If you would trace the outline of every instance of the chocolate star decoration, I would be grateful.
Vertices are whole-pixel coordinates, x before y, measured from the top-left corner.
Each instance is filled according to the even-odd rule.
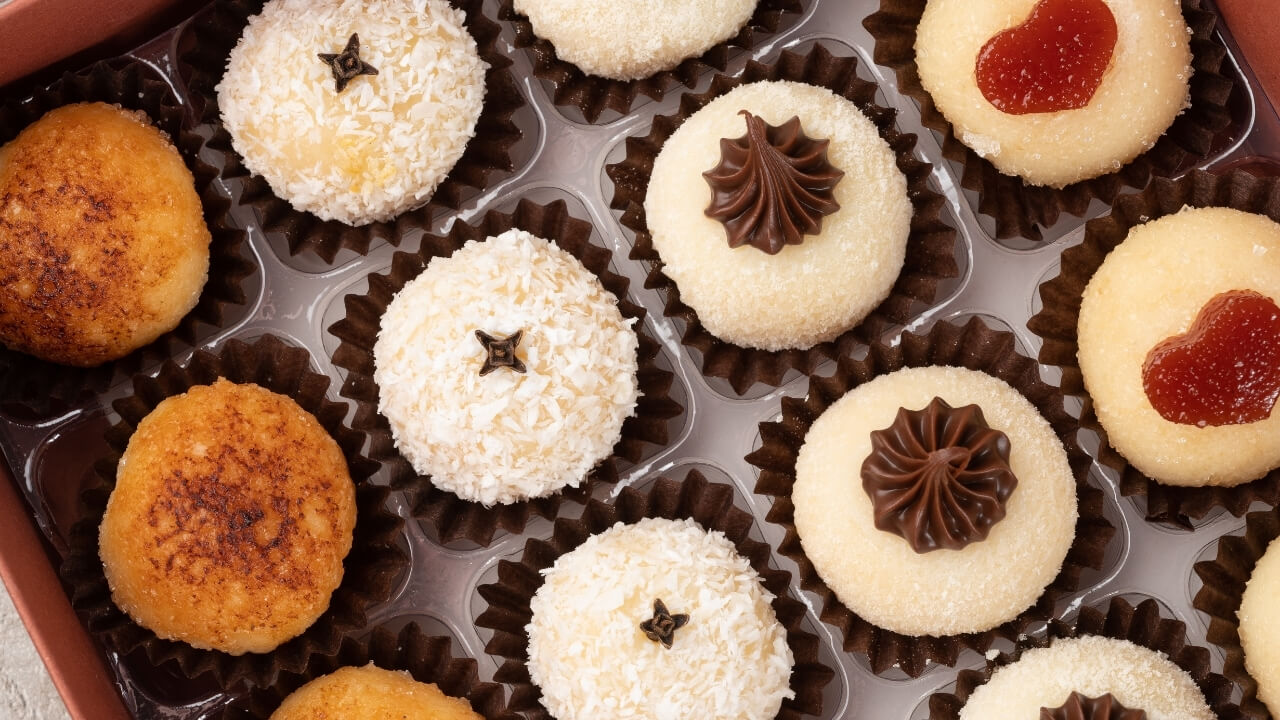
[[[653,617],[640,623],[639,627],[649,640],[660,642],[668,649],[672,647],[675,631],[687,624],[690,618],[688,614],[671,615],[661,599],[655,599]]]
[[[517,357],[516,350],[523,336],[523,329],[507,337],[501,338],[492,336],[478,329],[475,333],[487,354],[479,373],[482,377],[499,368],[504,367],[510,368],[516,372],[525,373],[526,369],[524,362]]]
[[[351,80],[360,75],[378,75],[378,70],[359,57],[360,43],[357,33],[353,33],[350,37],[344,50],[338,54],[321,53],[317,56],[329,65],[336,84],[336,92],[343,92]]]

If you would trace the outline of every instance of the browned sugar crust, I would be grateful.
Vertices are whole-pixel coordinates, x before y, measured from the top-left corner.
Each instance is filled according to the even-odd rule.
[[[151,125],[144,115],[101,102],[63,106],[46,114],[0,150],[0,344],[57,363],[89,368],[120,357],[173,329],[197,303],[208,273],[210,236],[192,174],[167,136]]]
[[[314,418],[290,399],[252,384],[239,385],[221,380],[165,400],[140,423],[119,463],[118,476],[100,531],[100,552],[115,603],[139,623],[164,638],[184,641],[195,647],[232,653],[266,652],[307,629],[325,610],[343,575],[343,560],[351,548],[356,512],[354,488],[339,447]]]

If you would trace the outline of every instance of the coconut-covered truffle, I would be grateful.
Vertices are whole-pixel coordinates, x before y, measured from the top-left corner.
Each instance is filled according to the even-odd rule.
[[[349,718],[365,720],[482,720],[482,716],[474,711],[467,700],[446,695],[436,685],[416,681],[407,672],[386,670],[372,664],[362,667],[343,667],[334,672],[311,681],[290,694],[271,716],[269,720],[317,720],[321,718]]]
[[[541,689],[543,703],[557,720],[677,718],[764,720],[775,718],[783,700],[794,696],[788,685],[794,660],[783,627],[778,621],[760,577],[722,533],[705,531],[693,520],[646,519],[631,525],[619,523],[556,560],[531,602],[532,618],[529,626],[528,668],[533,681]]]
[[[903,266],[912,214],[905,175],[897,168],[895,156],[872,122],[851,102],[826,89],[800,83],[778,81],[743,85],[716,99],[687,119],[667,140],[655,161],[645,200],[646,221],[665,273],[679,286],[681,300],[695,310],[701,323],[715,336],[737,345],[772,350],[808,347],[832,339],[857,324],[888,296]],[[798,244],[787,244],[774,254],[749,244],[732,245],[727,223],[706,214],[714,196],[704,172],[725,170],[721,140],[742,138],[749,131],[742,110],[779,129],[795,116],[808,143],[794,145],[782,139],[782,131],[768,131],[784,148],[801,149],[806,183],[823,174],[804,162],[821,151],[824,140],[828,166],[843,174],[834,184],[834,213],[811,216],[821,221],[818,232],[806,232]],[[771,202],[769,197],[745,197],[738,202]],[[761,182],[750,187],[767,188],[774,184]],[[782,215],[758,214],[770,220]],[[762,235],[771,228],[756,227]]]
[[[197,305],[208,273],[211,238],[191,173],[169,138],[143,114],[103,103],[80,103],[61,107],[47,113],[0,149],[0,344],[55,363],[86,367],[117,359],[171,331]]]
[[[736,35],[754,13],[758,0],[612,0],[606,3],[595,0],[514,0],[514,10],[527,16],[536,34],[552,43],[559,58],[575,65],[588,74],[619,80],[636,80],[673,68],[686,58],[699,56],[715,45]]]
[[[126,613],[160,637],[233,654],[268,652],[306,630],[324,613],[344,574],[343,561],[352,546],[356,514],[355,490],[341,449],[320,423],[293,400],[253,384],[238,384],[221,380],[163,400],[139,424],[119,462],[116,480],[100,528],[100,553],[114,602]]]
[[[1027,650],[1016,662],[995,670],[989,681],[975,689],[960,712],[959,720],[1023,720],[1040,717],[1042,707],[1052,710],[1066,705],[1073,692],[1092,700],[1108,695],[1130,711],[1145,711],[1147,720],[1213,720],[1216,716],[1208,706],[1202,692],[1191,677],[1162,653],[1122,640],[1096,636],[1055,640],[1050,647]]]
[[[990,630],[1031,607],[1058,574],[1074,539],[1077,516],[1076,485],[1063,445],[1048,422],[1024,396],[1003,381],[978,371],[947,366],[902,369],[859,385],[830,407],[814,422],[797,457],[794,489],[795,522],[804,552],[826,584],[848,608],[874,625],[907,635],[947,635]],[[962,548],[917,548],[920,532],[906,534],[877,527],[877,505],[865,487],[868,459],[877,453],[873,437],[894,426],[901,412],[927,409],[937,397],[953,408],[980,407],[982,425],[1007,437],[1007,466],[1017,481],[1003,501],[1002,516],[979,535],[970,534]],[[976,456],[964,455],[967,466],[977,464]],[[906,461],[898,457],[893,461],[905,468]]]
[[[1006,78],[1032,78],[1031,87],[1018,89],[1019,98],[1047,92],[1046,100],[1061,100],[1071,92],[1059,86],[1060,77],[1035,83],[1036,74],[1050,71],[1044,64],[1066,58],[1073,62],[1092,49],[1081,39],[1086,31],[1065,26],[1080,19],[1082,2],[1056,4],[1073,7],[1056,16],[1051,9],[1037,8],[1040,0],[929,0],[917,29],[915,51],[920,80],[941,113],[954,126],[956,137],[1005,174],[1019,176],[1029,184],[1059,187],[1115,171],[1152,147],[1189,103],[1189,81],[1192,74],[1189,31],[1178,0],[1106,0],[1101,14],[1113,18],[1114,42],[1096,66],[1105,70],[1098,85],[1081,92],[1084,105],[1055,111],[1008,112],[990,101],[979,84],[979,60],[995,36],[1025,24],[1036,11],[1039,40],[1018,40],[1023,45],[1034,43],[1049,60],[1026,60],[1037,55],[1025,47],[1006,50],[1027,65],[999,68]],[[1086,68],[1074,64],[1061,71],[1069,76],[1084,76]],[[1045,26],[1059,29],[1056,36],[1044,41]]]
[[[1277,610],[1275,600],[1280,594],[1280,541],[1273,541],[1255,567],[1246,586],[1238,612],[1240,641],[1243,649],[1246,668],[1258,685],[1258,695],[1273,715],[1280,715],[1280,614]]]
[[[634,413],[638,395],[638,340],[631,320],[621,314],[616,299],[581,262],[552,243],[517,229],[483,241],[470,241],[449,258],[436,258],[395,296],[382,319],[374,352],[380,411],[389,421],[398,450],[422,475],[429,475],[437,486],[486,505],[543,496],[567,486],[577,486],[620,439],[623,422]]]
[[[1274,408],[1278,364],[1274,359],[1280,340],[1275,331],[1275,305],[1280,299],[1280,225],[1266,217],[1227,208],[1189,209],[1134,227],[1123,242],[1109,253],[1084,290],[1078,321],[1079,361],[1083,380],[1111,446],[1138,470],[1162,483],[1181,486],[1236,485],[1258,478],[1280,465],[1280,415]],[[1161,374],[1162,392],[1147,382],[1158,377],[1147,370],[1154,350],[1171,342],[1182,343],[1183,369]],[[1212,312],[1215,299],[1251,292],[1262,299],[1265,313],[1256,319]],[[1151,392],[1163,408],[1166,394],[1218,398],[1185,417],[1156,409]],[[1229,420],[1241,410],[1231,408],[1237,400],[1257,394],[1259,417],[1239,417],[1246,422],[1201,423],[1202,415],[1217,416],[1214,405],[1221,405]],[[1206,333],[1206,321],[1217,327]]]
[[[444,0],[272,0],[250,21],[229,59],[226,74],[217,89],[222,118],[247,168],[266,179],[277,196],[321,218],[356,225],[386,220],[426,203],[463,153],[475,130],[483,105],[486,67],[463,23],[465,14]]]

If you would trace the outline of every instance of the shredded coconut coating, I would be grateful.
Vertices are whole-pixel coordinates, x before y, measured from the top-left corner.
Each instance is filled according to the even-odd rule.
[[[755,12],[757,0],[612,0],[514,0],[514,10],[528,17],[536,35],[551,42],[559,58],[575,65],[588,74],[619,80],[636,80],[673,68],[687,58],[699,56],[717,44],[735,36]]]
[[[1238,613],[1240,638],[1247,670],[1258,684],[1258,696],[1267,706],[1272,715],[1280,716],[1280,614],[1276,606],[1276,598],[1280,596],[1280,541],[1273,541],[1254,569],[1246,587]]]
[[[513,229],[484,241],[470,241],[449,258],[436,258],[395,296],[383,317],[374,350],[380,412],[388,419],[397,448],[420,474],[429,475],[437,486],[487,506],[547,495],[567,486],[577,486],[598,462],[608,456],[620,438],[623,422],[634,413],[638,395],[638,341],[631,318],[624,318],[613,295],[575,258],[549,241]],[[526,374],[502,367],[482,377],[479,373],[487,354],[475,334],[477,329],[497,337],[525,331],[516,355],[526,363]]]
[[[1097,636],[1085,636],[1080,638],[1055,640],[1049,648],[1029,649],[1013,664],[996,669],[989,681],[975,689],[959,715],[960,720],[1025,720],[1038,717],[1041,707],[1054,708],[1062,706],[1074,691],[1089,697],[1099,697],[1109,693],[1122,705],[1130,709],[1145,710],[1148,720],[1214,720],[1215,716],[1194,680],[1164,654],[1127,641]]]
[[[792,82],[761,82],[738,87],[696,112],[669,138],[655,161],[645,205],[648,226],[667,275],[680,287],[681,300],[693,308],[708,331],[721,339],[742,346],[773,350],[804,348],[832,339],[859,322],[888,296],[903,266],[912,213],[905,177],[897,168],[895,155],[873,125],[853,103],[823,88]],[[715,167],[721,159],[720,140],[745,135],[743,108],[777,126],[798,115],[805,133],[813,139],[829,139],[828,159],[846,174],[834,189],[840,210],[823,218],[821,232],[772,256],[750,246],[730,248],[723,223],[704,214],[713,194],[702,173]]]
[[[1252,480],[1280,465],[1280,411],[1254,423],[1203,428],[1167,421],[1154,409],[1143,388],[1142,369],[1149,351],[1167,338],[1185,333],[1206,303],[1216,295],[1233,290],[1252,290],[1280,303],[1280,225],[1261,215],[1225,208],[1188,209],[1133,228],[1123,243],[1111,252],[1085,288],[1078,323],[1078,357],[1084,382],[1112,447],[1140,471],[1166,484],[1182,486],[1235,485]]]
[[[906,635],[946,635],[991,630],[1032,606],[1059,572],[1074,539],[1077,511],[1076,486],[1065,450],[1050,425],[1024,396],[1001,380],[978,371],[948,366],[904,369],[877,378],[854,389],[826,410],[812,426],[797,459],[793,497],[796,527],[805,553],[820,575],[846,606],[873,624]],[[901,536],[875,528],[872,502],[861,484],[861,466],[871,451],[870,433],[890,427],[900,407],[918,411],[938,396],[954,407],[979,404],[988,425],[1007,434],[1010,444],[1009,465],[1019,482],[1006,503],[1006,516],[992,527],[987,538],[958,550],[944,549],[918,555]]]
[[[384,221],[426,203],[463,153],[474,132],[483,106],[486,65],[479,57],[476,44],[463,25],[465,14],[442,0],[271,0],[249,23],[229,58],[227,71],[217,89],[222,118],[248,170],[265,178],[274,193],[300,210],[351,225]],[[377,76],[359,75],[339,94],[330,68],[317,53],[341,53],[352,32],[360,36],[360,57],[378,70]]]
[[[786,636],[770,604],[774,596],[764,588],[759,576],[721,531],[706,532],[693,520],[645,519],[631,526],[621,522],[559,558],[544,574],[545,581],[531,601],[532,620],[526,628],[529,637],[528,670],[543,694],[542,702],[558,720],[596,720],[600,718],[672,720],[763,720],[775,718],[784,699],[795,697],[788,684],[794,660]],[[638,625],[653,616],[654,599],[661,599],[672,614],[689,614],[688,624],[676,630],[671,649],[647,638]]]
[[[1038,0],[929,0],[917,29],[916,58],[920,79],[941,113],[953,124],[957,138],[1004,173],[1022,177],[1028,184],[1058,187],[1116,171],[1151,147],[1190,103],[1189,80],[1192,74],[1190,35],[1178,0],[1105,0],[1116,20],[1118,37],[1111,63],[1089,104],[1081,109],[1013,116],[997,109],[982,94],[976,82],[976,60],[982,47],[997,33],[1025,22]]]

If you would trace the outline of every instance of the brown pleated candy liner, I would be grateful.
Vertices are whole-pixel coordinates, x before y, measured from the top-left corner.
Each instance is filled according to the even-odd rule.
[[[80,72],[69,74],[25,100],[0,102],[0,145],[8,142],[50,110],[72,103],[101,101],[144,112],[156,127],[165,132],[173,141],[193,175],[211,235],[209,276],[196,307],[172,330],[150,344],[119,359],[91,369],[57,365],[0,346],[0,406],[7,412],[27,412],[45,416],[62,413],[89,395],[107,390],[116,376],[126,376],[158,364],[179,350],[196,345],[202,325],[223,327],[229,308],[247,304],[242,282],[255,271],[254,265],[241,256],[245,233],[232,225],[229,216],[230,203],[216,189],[218,170],[198,157],[201,139],[187,130],[183,107],[167,85],[142,63],[134,61],[99,62]]]
[[[330,378],[312,371],[308,352],[267,335],[250,345],[235,339],[223,344],[217,355],[198,350],[185,367],[167,361],[156,376],[138,375],[133,378],[133,394],[112,403],[121,420],[105,436],[113,452],[95,465],[102,484],[83,493],[84,518],[72,529],[69,554],[60,571],[74,605],[91,632],[112,649],[124,655],[141,648],[154,665],[174,660],[187,678],[210,673],[219,686],[270,686],[280,672],[301,673],[313,656],[336,654],[343,636],[365,626],[367,609],[388,598],[399,575],[408,566],[408,558],[397,545],[403,522],[383,505],[391,490],[368,482],[379,465],[362,454],[365,435],[344,425],[348,405],[326,399]],[[181,642],[162,639],[136,623],[114,604],[99,555],[98,530],[115,479],[118,462],[139,422],[164,400],[196,386],[211,384],[220,377],[239,383],[251,382],[289,397],[315,416],[343,450],[356,490],[357,518],[352,549],[344,561],[344,576],[325,613],[305,632],[268,653],[236,656],[217,651],[199,650]]]
[[[590,242],[592,227],[588,222],[571,217],[563,200],[544,206],[522,199],[512,214],[490,211],[476,225],[456,221],[446,235],[425,235],[418,253],[396,252],[388,272],[368,276],[369,288],[365,294],[345,296],[346,316],[328,329],[341,341],[333,356],[334,363],[350,372],[340,392],[358,403],[353,426],[371,435],[370,457],[390,467],[393,487],[413,490],[416,516],[432,524],[443,543],[464,539],[487,546],[498,528],[519,534],[533,514],[553,519],[563,498],[583,501],[597,482],[618,482],[620,460],[639,462],[648,447],[668,442],[668,421],[684,411],[669,395],[674,375],[656,364],[660,346],[643,328],[645,310],[627,299],[628,279],[610,271],[611,252]],[[619,301],[622,316],[636,319],[635,328],[638,338],[638,383],[641,394],[634,415],[623,423],[622,435],[611,456],[601,462],[578,488],[569,488],[550,496],[489,508],[433,486],[428,477],[418,475],[407,460],[397,452],[388,422],[378,412],[379,391],[373,377],[375,367],[373,351],[382,317],[395,294],[423,271],[432,258],[449,256],[466,242],[497,235],[515,227],[552,241],[581,261]]]
[[[1217,16],[1200,0],[1181,0],[1183,15],[1192,32],[1191,41],[1193,75],[1190,81],[1191,107],[1185,110],[1151,149],[1117,171],[1058,189],[1028,185],[1021,178],[1003,174],[958,139],[952,126],[935,106],[932,97],[922,86],[915,61],[916,30],[928,0],[881,0],[880,10],[865,19],[863,25],[875,39],[874,61],[895,71],[901,91],[919,103],[923,125],[941,134],[944,157],[963,165],[962,186],[979,194],[979,211],[995,219],[997,238],[1023,237],[1034,241],[1043,239],[1039,226],[1052,226],[1062,213],[1083,217],[1094,198],[1110,203],[1121,190],[1145,188],[1152,176],[1171,176],[1204,158],[1212,151],[1215,137],[1232,122],[1227,104],[1235,83],[1221,72],[1227,49],[1213,36]]]
[[[515,169],[510,150],[523,135],[511,117],[525,102],[510,71],[511,61],[500,49],[501,26],[483,14],[483,0],[449,0],[466,14],[465,26],[477,43],[480,56],[487,64],[484,106],[476,127],[476,134],[457,163],[424,206],[402,214],[391,221],[352,226],[336,221],[325,221],[308,212],[296,210],[287,200],[275,196],[264,178],[250,173],[232,146],[230,134],[222,124],[215,88],[224,75],[228,56],[237,43],[249,17],[260,13],[264,0],[220,0],[192,21],[180,41],[179,72],[185,78],[203,121],[215,127],[208,146],[227,157],[224,177],[244,179],[240,202],[257,210],[264,231],[284,235],[291,253],[313,252],[325,262],[332,262],[343,247],[363,256],[377,238],[397,245],[407,229],[429,226],[432,214],[458,209],[469,197],[491,185],[494,179]]]
[[[559,58],[551,42],[537,36],[528,18],[514,11],[512,0],[501,0],[498,18],[510,22],[515,32],[515,47],[527,48],[532,60],[534,75],[552,85],[552,101],[559,106],[577,108],[588,123],[595,123],[607,109],[623,115],[628,114],[640,95],[660,101],[667,90],[675,86],[694,87],[700,75],[711,69],[724,71],[735,48],[748,51],[795,23],[805,10],[808,0],[760,0],[754,14],[736,36],[715,46],[699,57],[686,59],[673,69],[659,72],[649,77],[633,81],[623,81],[586,74],[574,65]]]
[[[1078,589],[1081,574],[1086,568],[1099,569],[1115,529],[1104,516],[1104,492],[1088,482],[1089,458],[1076,442],[1077,424],[1065,410],[1060,392],[1040,380],[1037,362],[1018,353],[1012,333],[992,329],[973,317],[963,327],[941,321],[925,334],[904,333],[896,346],[875,341],[862,361],[842,356],[832,377],[812,377],[806,398],[782,398],[781,421],[760,423],[761,447],[747,456],[747,461],[761,469],[755,492],[775,498],[766,519],[782,526],[787,532],[779,551],[798,563],[802,588],[818,594],[822,619],[840,630],[845,651],[866,655],[873,672],[883,673],[896,666],[909,676],[918,677],[931,662],[952,666],[964,647],[984,653],[996,638],[1015,640],[1031,623],[1053,617],[1057,601]],[[1008,383],[1024,395],[1048,421],[1063,444],[1076,479],[1079,516],[1074,541],[1061,570],[1036,604],[1009,622],[987,632],[938,637],[904,635],[875,626],[848,609],[822,579],[804,552],[795,525],[791,491],[795,481],[795,462],[810,427],[825,410],[852,389],[872,379],[903,368],[945,365],[983,371]]]
[[[519,716],[507,711],[503,688],[499,685],[479,680],[476,660],[468,657],[453,656],[450,637],[429,636],[416,624],[409,624],[397,632],[381,627],[375,628],[370,635],[360,640],[349,638],[344,640],[337,655],[332,657],[316,656],[301,673],[282,672],[273,687],[255,689],[222,712],[222,720],[267,720],[289,695],[310,681],[332,673],[343,667],[364,667],[371,663],[383,669],[408,672],[416,681],[437,685],[444,694],[468,700],[474,711],[488,720],[519,720]]]
[[[940,218],[945,199],[928,187],[933,167],[912,156],[917,136],[899,132],[894,125],[895,111],[875,105],[876,86],[857,77],[855,57],[836,57],[820,43],[804,55],[786,50],[772,65],[750,62],[740,77],[716,75],[709,90],[698,95],[684,94],[676,114],[656,117],[647,136],[627,138],[625,159],[606,168],[615,186],[611,207],[623,211],[621,222],[636,234],[631,257],[652,264],[644,287],[661,289],[665,297],[665,315],[685,321],[683,343],[701,352],[703,373],[724,379],[741,395],[756,382],[777,386],[789,369],[810,373],[827,359],[848,353],[852,347],[880,336],[890,325],[906,323],[918,305],[934,302],[939,281],[959,275],[955,255],[956,232]],[[853,102],[870,118],[897,156],[897,164],[908,180],[908,194],[914,207],[904,266],[887,299],[856,326],[835,339],[807,349],[768,351],[735,345],[716,338],[701,323],[695,311],[680,300],[679,287],[662,271],[663,265],[647,227],[644,204],[654,162],[664,143],[689,116],[729,90],[747,83],[776,80],[797,81],[827,88]]]
[[[1258,695],[1258,683],[1247,671],[1240,639],[1237,613],[1242,601],[1244,591],[1255,567],[1273,540],[1280,536],[1280,512],[1267,510],[1247,514],[1244,536],[1224,536],[1219,540],[1216,557],[1211,561],[1200,561],[1193,567],[1202,584],[1193,601],[1194,607],[1209,617],[1207,640],[1220,648],[1225,654],[1224,675],[1242,689],[1243,695],[1240,705],[1246,718],[1268,720],[1272,717]]]
[[[733,487],[708,481],[700,473],[692,470],[682,482],[660,477],[647,490],[624,489],[613,504],[590,500],[580,519],[557,518],[549,540],[529,539],[519,561],[500,560],[497,581],[477,588],[489,605],[475,623],[494,632],[485,650],[504,659],[494,679],[512,686],[511,709],[533,720],[547,720],[552,717],[540,703],[541,691],[533,684],[526,665],[528,638],[524,627],[532,620],[531,599],[544,580],[541,572],[566,553],[619,522],[635,523],[645,518],[693,519],[706,529],[723,532],[760,575],[765,588],[776,596],[772,604],[779,623],[787,629],[787,641],[795,659],[789,686],[797,697],[783,702],[777,719],[790,720],[822,714],[823,689],[835,674],[819,660],[820,640],[802,628],[806,607],[789,595],[790,573],[770,566],[770,546],[748,537],[754,523],[752,515],[734,505]]]
[[[1180,211],[1184,206],[1200,207],[1221,206],[1266,215],[1280,222],[1280,185],[1276,179],[1261,179],[1241,170],[1220,176],[1197,170],[1177,180],[1157,179],[1143,192],[1118,198],[1110,215],[1088,222],[1082,243],[1063,252],[1059,275],[1039,286],[1044,307],[1028,321],[1028,327],[1044,340],[1039,356],[1041,362],[1061,368],[1063,375],[1061,386],[1064,393],[1081,397],[1085,401],[1080,424],[1100,437],[1099,461],[1119,474],[1122,495],[1147,497],[1147,519],[1189,529],[1215,507],[1223,507],[1236,516],[1242,516],[1255,500],[1275,505],[1280,501],[1280,469],[1275,469],[1259,480],[1234,487],[1180,487],[1164,485],[1137,470],[1110,446],[1086,391],[1077,358],[1078,348],[1077,325],[1084,288],[1111,251],[1120,244],[1134,226]]]
[[[1046,637],[1054,639],[1088,636],[1100,636],[1127,641],[1163,653],[1174,663],[1190,675],[1204,695],[1207,703],[1220,720],[1237,720],[1243,716],[1239,707],[1231,701],[1232,683],[1221,675],[1212,672],[1209,650],[1188,643],[1184,622],[1161,616],[1159,603],[1151,599],[1143,600],[1135,606],[1122,597],[1113,597],[1104,611],[1091,607],[1083,607],[1073,624],[1054,619],[1049,625]],[[1016,661],[1026,649],[1049,646],[1048,638],[1038,638],[1021,643],[1012,654],[1002,653],[982,670],[966,670],[959,673],[955,691],[934,693],[928,700],[929,720],[959,720],[960,711],[975,689],[988,681],[996,669]]]

